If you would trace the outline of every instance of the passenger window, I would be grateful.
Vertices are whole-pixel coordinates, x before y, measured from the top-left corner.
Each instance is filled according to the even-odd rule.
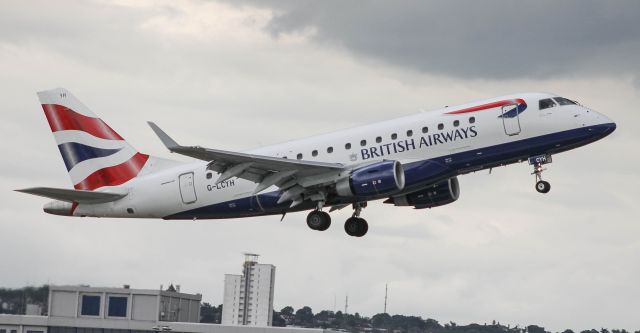
[[[576,105],[577,103],[566,98],[561,97],[557,97],[553,99],[560,105]]]
[[[394,140],[398,139],[397,138],[397,134],[395,133],[394,133],[391,135],[391,139]]]
[[[302,153],[298,153],[296,158],[299,160],[301,160],[303,158],[303,154]]]
[[[211,179],[212,177],[212,173],[210,172],[209,171],[206,175],[206,179]]]
[[[361,146],[366,146],[366,140],[361,140],[360,143]]]
[[[315,157],[318,155],[318,151],[317,150],[313,150],[312,152],[312,156]]]
[[[471,124],[475,123],[475,117],[470,117],[469,119],[469,123],[471,123]]]
[[[453,123],[454,127],[458,127],[460,123],[459,120],[455,120]]]
[[[332,153],[333,151],[333,147],[328,147],[327,149],[327,153]]]
[[[407,137],[411,137],[413,135],[413,131],[412,130],[408,130],[406,133]]]
[[[345,145],[345,149],[347,150],[351,149],[351,144],[350,143],[346,143]]]
[[[381,143],[382,142],[382,138],[381,137],[377,137],[376,140],[377,143]]]
[[[438,125],[438,130],[443,130],[444,129],[444,125],[441,123],[439,124]]]
[[[427,133],[428,131],[428,126],[427,128],[426,126],[422,128],[422,133]]]
[[[556,106],[555,102],[551,99],[550,98],[546,99],[543,99],[539,101],[539,109],[541,110],[554,107],[555,106]]]

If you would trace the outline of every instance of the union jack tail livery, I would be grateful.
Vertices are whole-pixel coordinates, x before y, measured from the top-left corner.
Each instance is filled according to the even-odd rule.
[[[92,191],[105,186],[115,186],[125,183],[137,176],[148,160],[149,156],[138,152],[131,146],[117,133],[68,91],[61,88],[39,92],[38,96],[61,155],[75,189]]]

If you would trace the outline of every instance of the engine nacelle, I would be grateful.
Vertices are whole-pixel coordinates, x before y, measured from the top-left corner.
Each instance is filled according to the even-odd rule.
[[[404,189],[405,183],[405,179],[404,170],[400,162],[388,160],[361,167],[352,171],[349,177],[341,180],[336,185],[336,190],[338,195],[347,197],[352,196],[363,197],[388,194]]]
[[[392,203],[397,206],[415,206],[416,209],[431,208],[448,204],[454,202],[459,198],[460,192],[459,183],[456,177],[453,177],[430,186],[422,190],[401,196],[389,198],[385,203]]]

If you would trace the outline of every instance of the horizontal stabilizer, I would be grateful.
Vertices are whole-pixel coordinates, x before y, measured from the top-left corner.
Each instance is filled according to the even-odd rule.
[[[85,204],[104,203],[118,200],[126,196],[127,194],[92,191],[67,189],[44,187],[36,187],[32,188],[22,189],[15,191],[30,194],[50,198],[56,200]]]

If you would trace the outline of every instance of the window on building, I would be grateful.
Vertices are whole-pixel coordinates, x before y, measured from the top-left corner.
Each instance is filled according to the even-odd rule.
[[[455,126],[453,127],[458,127],[460,123],[459,120],[454,120],[453,125]]]
[[[298,153],[296,157],[298,160],[301,160],[303,157],[302,153]]]
[[[382,138],[379,136],[377,137],[376,138],[376,143],[381,143],[382,142]]]
[[[366,146],[366,140],[361,140],[360,143],[361,146]]]
[[[41,330],[26,330],[26,333],[43,333],[43,331]]]
[[[328,147],[327,149],[327,153],[332,153],[333,151],[333,147]]]
[[[444,124],[440,123],[439,125],[438,123],[438,130],[443,130],[444,128]]]
[[[398,134],[395,133],[391,134],[391,138],[392,140],[396,140],[397,139],[397,135]]]
[[[428,127],[426,126],[422,128],[422,133],[427,133],[428,131]]]
[[[312,152],[312,156],[315,157],[318,155],[318,151],[317,150],[313,150]]]
[[[99,316],[100,312],[100,301],[101,297],[97,295],[82,295],[81,315],[88,316]]]
[[[471,124],[475,123],[475,117],[470,117],[469,119],[469,123],[471,123]]]
[[[351,149],[351,144],[350,143],[346,143],[345,145],[345,149],[347,150]]]
[[[411,137],[413,135],[413,131],[412,130],[408,130],[406,133],[407,137]]]
[[[108,317],[126,317],[127,312],[127,308],[128,298],[124,296],[109,296],[108,313]]]
[[[0,329],[0,333],[6,333],[6,329]]]

